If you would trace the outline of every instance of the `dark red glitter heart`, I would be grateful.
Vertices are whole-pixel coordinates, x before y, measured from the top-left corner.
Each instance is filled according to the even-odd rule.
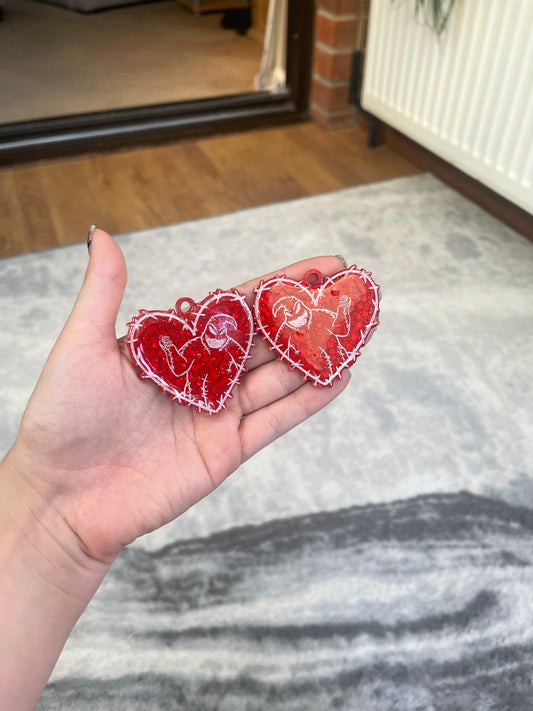
[[[233,388],[237,383],[248,359],[254,332],[252,315],[243,295],[235,290],[224,292],[220,290],[211,294],[198,304],[189,299],[180,299],[172,311],[141,311],[129,324],[127,341],[133,361],[140,371],[140,377],[150,379],[172,398],[181,404],[195,406],[199,412],[214,414],[224,408]]]
[[[312,269],[300,283],[283,275],[263,282],[257,287],[254,309],[256,323],[260,332],[281,357],[316,385],[331,385],[336,377],[340,377],[342,370],[353,365],[379,321],[379,287],[372,278],[371,273],[353,266],[323,280],[320,273]]]

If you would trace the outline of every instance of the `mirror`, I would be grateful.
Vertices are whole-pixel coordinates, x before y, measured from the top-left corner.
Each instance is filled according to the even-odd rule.
[[[160,0],[149,2],[126,0],[54,0],[54,4],[37,0],[4,0],[0,57],[0,124],[32,121],[41,119],[242,94],[254,91],[254,81],[260,70],[269,0],[249,2],[238,0]]]
[[[187,10],[187,21],[194,19],[199,27],[206,15],[212,38],[216,32],[217,42],[247,43],[247,71],[239,77],[229,49],[209,63],[209,44],[203,41],[189,42],[189,55],[173,41],[164,40],[174,51],[168,65],[155,62],[157,45],[164,44],[159,32],[151,31],[147,18],[158,5],[171,17],[177,17],[175,0],[161,0],[144,3],[139,1],[130,8],[137,13],[135,23],[115,22],[115,35],[102,44],[101,37],[111,12],[126,12],[129,6],[122,6],[82,16],[99,27],[102,33],[79,33],[75,43],[68,27],[51,23],[45,33],[39,20],[32,24],[28,42],[41,48],[26,65],[24,71],[14,71],[14,64],[26,61],[26,50],[15,41],[0,43],[0,92],[4,114],[0,113],[0,165],[157,143],[188,137],[274,125],[307,119],[311,78],[314,14],[314,0],[250,0],[254,18],[254,5],[264,8],[257,25],[241,31],[236,26],[222,27],[227,10],[213,19],[212,13],[192,12],[178,5],[180,13]],[[41,7],[42,0],[0,0],[6,3],[1,29],[3,39],[8,36],[11,8],[45,8],[61,15],[70,25],[79,19],[73,10],[48,4]],[[132,2],[128,0],[53,0],[59,2]],[[189,60],[194,50],[201,63],[200,68],[193,69]],[[143,82],[138,74],[142,71],[151,72],[150,79]],[[69,82],[68,89],[58,87],[60,78]],[[111,89],[104,101],[101,94],[109,85]],[[195,5],[203,0],[178,0]],[[123,52],[110,52],[121,43]],[[172,39],[178,30],[172,25]]]

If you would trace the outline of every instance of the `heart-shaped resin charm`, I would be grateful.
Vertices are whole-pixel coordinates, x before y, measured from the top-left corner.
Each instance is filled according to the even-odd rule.
[[[214,414],[223,409],[246,364],[251,347],[254,333],[253,318],[244,296],[235,290],[225,292],[219,290],[211,294],[198,304],[187,298],[179,299],[174,309],[166,311],[141,311],[128,325],[127,343],[134,363],[140,370],[140,377],[150,379],[174,400],[184,405],[195,406],[199,412]]]
[[[269,343],[290,366],[300,371],[305,379],[322,386],[332,385],[334,378],[340,377],[342,370],[353,365],[378,323],[380,294],[379,287],[373,280],[370,273],[354,265],[325,279],[318,270],[310,270],[300,282],[284,276],[278,276],[261,283],[255,291],[255,318],[258,329]]]

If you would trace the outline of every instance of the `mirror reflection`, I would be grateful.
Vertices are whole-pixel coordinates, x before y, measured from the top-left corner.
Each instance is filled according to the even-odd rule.
[[[238,1],[164,0],[136,3],[129,0],[55,0],[54,4],[37,0],[2,0],[3,19],[0,25],[0,123],[5,123],[246,93],[266,86],[261,80],[267,65],[272,71],[272,61],[279,61],[279,52],[264,46],[265,36],[275,39],[280,28],[278,1],[269,9],[268,0]]]

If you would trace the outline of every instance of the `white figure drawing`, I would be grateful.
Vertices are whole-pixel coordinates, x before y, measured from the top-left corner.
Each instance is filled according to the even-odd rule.
[[[218,368],[223,368],[230,378],[238,372],[240,365],[235,359],[230,351],[234,353],[245,355],[245,349],[230,334],[238,332],[238,325],[235,318],[226,314],[216,314],[209,319],[201,335],[186,342],[179,350],[169,336],[161,336],[158,343],[165,354],[168,367],[177,378],[185,377],[184,394],[190,395],[191,386],[190,377],[193,373],[203,379],[204,385],[204,391],[207,387],[207,373],[198,371],[197,361],[199,352]]]
[[[294,333],[306,334],[310,329],[314,320],[319,319],[326,330],[335,340],[338,349],[344,358],[348,358],[351,354],[353,346],[346,348],[343,344],[343,340],[350,334],[351,320],[350,310],[351,298],[343,294],[339,299],[337,311],[315,307],[306,306],[301,299],[294,296],[283,296],[273,305],[272,312],[275,318],[282,320],[274,341],[277,346],[286,341],[285,349],[285,355],[290,356],[291,351],[297,354],[300,346],[292,340]],[[322,348],[321,355],[329,362],[329,354]]]

